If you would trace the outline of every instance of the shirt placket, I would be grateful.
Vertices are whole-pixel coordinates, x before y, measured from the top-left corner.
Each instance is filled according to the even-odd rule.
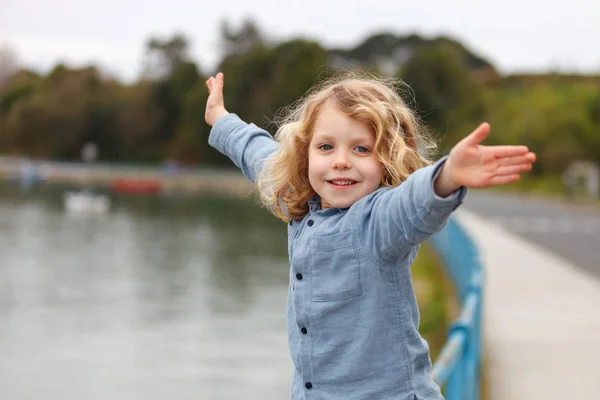
[[[301,235],[299,247],[306,250],[298,259],[293,271],[294,287],[293,295],[296,314],[296,326],[300,333],[300,350],[302,382],[306,398],[309,399],[313,383],[311,352],[313,345],[313,337],[310,330],[315,329],[310,326],[309,316],[311,300],[311,265],[310,238],[313,234],[313,228],[315,224],[315,218],[308,213],[306,224]]]

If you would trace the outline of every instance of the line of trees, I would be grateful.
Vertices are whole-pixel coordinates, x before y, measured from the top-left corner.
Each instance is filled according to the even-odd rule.
[[[270,42],[251,20],[234,29],[224,22],[221,29],[222,58],[218,67],[227,77],[225,90],[227,107],[242,117],[274,132],[275,127],[269,122],[281,107],[289,105],[303,95],[310,86],[341,68],[367,68],[373,72],[402,78],[412,88],[401,93],[438,136],[444,150],[448,148],[484,119],[492,124],[490,143],[525,143],[538,153],[537,173],[559,173],[574,159],[600,160],[600,78],[596,76],[567,76],[556,73],[532,76],[499,76],[489,62],[464,48],[461,44],[448,38],[425,39],[415,35],[400,37],[387,33],[372,35],[353,49],[327,49],[317,42],[298,38],[282,42]],[[171,158],[192,165],[228,165],[229,161],[207,146],[209,128],[204,121],[204,106],[208,94],[204,82],[207,76],[189,56],[189,40],[181,34],[166,38],[151,38],[146,44],[146,72],[134,84],[125,84],[107,76],[93,66],[73,70],[61,64],[45,75],[15,68],[15,56],[0,48],[0,154],[64,160],[77,160],[84,142],[97,143],[101,160],[128,163],[157,163]]]

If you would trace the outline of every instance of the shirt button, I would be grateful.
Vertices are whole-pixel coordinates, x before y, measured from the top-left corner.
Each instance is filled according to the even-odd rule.
[[[297,272],[296,277],[298,280],[302,280],[303,279],[303,275],[300,273],[298,273]]]
[[[305,382],[305,386],[307,389],[311,389],[313,385],[312,384],[311,382],[307,382],[306,384]]]
[[[311,226],[313,226],[314,222],[313,220],[308,220],[307,225],[308,223],[309,228]]]
[[[303,334],[307,334],[307,330],[304,326],[303,328],[302,326],[301,331]]]

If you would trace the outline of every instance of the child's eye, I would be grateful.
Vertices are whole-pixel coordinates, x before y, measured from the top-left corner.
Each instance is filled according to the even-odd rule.
[[[327,151],[333,149],[333,146],[329,144],[322,144],[324,145],[320,145],[319,148],[320,149]]]
[[[369,149],[363,146],[358,146],[355,148],[358,152],[363,153],[369,152]]]

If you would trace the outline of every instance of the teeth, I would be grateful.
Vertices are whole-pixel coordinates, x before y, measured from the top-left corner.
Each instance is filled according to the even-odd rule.
[[[337,185],[350,185],[354,183],[353,181],[333,181],[331,182]]]

